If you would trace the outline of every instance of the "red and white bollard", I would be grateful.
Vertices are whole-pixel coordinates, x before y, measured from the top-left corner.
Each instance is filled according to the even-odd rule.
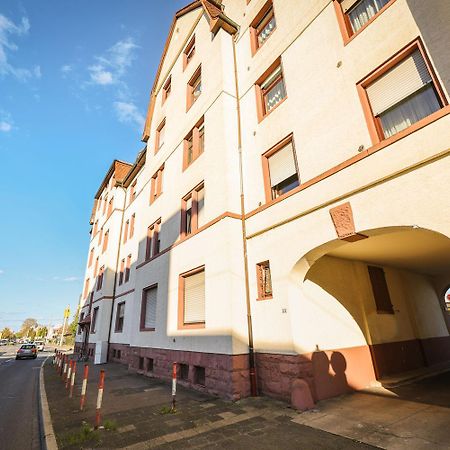
[[[67,365],[66,360],[67,360],[67,356],[64,354],[62,357],[61,369],[60,374],[61,377],[64,381],[64,377],[67,369]]]
[[[60,368],[61,356],[59,351],[58,350],[57,356],[56,371],[57,372],[59,372]]]
[[[76,361],[73,361],[72,372],[70,381],[70,385],[69,398],[72,398],[75,381],[76,367]]]
[[[70,384],[71,377],[72,371],[73,362],[71,359],[69,362],[65,385],[66,389],[68,389]]]
[[[177,363],[175,362],[173,363],[172,372],[172,406],[171,411],[174,412],[176,411],[176,399],[177,379]]]
[[[104,386],[105,371],[101,369],[98,387],[98,393],[96,407],[95,428],[96,429],[98,429],[100,425],[101,421],[101,408],[103,396]]]
[[[63,371],[63,376],[62,378],[64,383],[66,380],[67,374],[69,362],[68,361],[68,357],[69,356],[65,355]]]
[[[83,410],[85,402],[86,392],[87,388],[88,376],[89,368],[88,364],[85,364],[84,369],[83,379],[81,392],[80,409],[81,410]]]

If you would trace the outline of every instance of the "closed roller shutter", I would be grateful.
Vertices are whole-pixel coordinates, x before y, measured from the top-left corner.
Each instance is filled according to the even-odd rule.
[[[190,276],[184,278],[184,324],[197,323],[201,323],[205,322],[205,272],[203,269],[202,271]]]
[[[294,156],[294,150],[291,142],[273,155],[269,157],[269,166],[271,185],[272,187],[278,184],[287,179],[293,175],[297,173],[296,168]]]
[[[156,328],[156,318],[157,296],[157,287],[146,290],[145,299],[145,317],[144,328]]]
[[[432,81],[432,79],[422,55],[419,50],[416,50],[404,60],[391,69],[366,88],[370,103],[375,116],[380,114],[423,87],[423,86]]]

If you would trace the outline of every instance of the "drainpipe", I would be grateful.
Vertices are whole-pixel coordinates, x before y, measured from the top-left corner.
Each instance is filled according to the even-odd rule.
[[[252,396],[258,396],[255,356],[254,351],[253,334],[251,308],[250,298],[249,277],[247,243],[247,237],[245,215],[245,200],[243,178],[242,138],[241,119],[237,65],[236,49],[236,45],[234,37],[232,37],[234,65],[234,69],[236,96],[238,135],[239,172],[240,178],[240,204],[241,220],[242,236],[244,267],[245,289],[247,315],[248,335],[249,359],[249,373],[251,393]]]
[[[126,194],[126,190],[122,183],[118,184],[118,188],[123,189],[124,193],[124,198],[123,205],[121,222],[120,227],[119,240],[116,258],[116,265],[115,270],[113,290],[112,299],[111,311],[109,323],[108,339],[107,354],[107,362],[109,362],[110,356],[110,347],[111,335],[112,323],[114,311],[116,292],[117,279],[119,266],[120,254],[122,239],[123,226],[127,195]]]

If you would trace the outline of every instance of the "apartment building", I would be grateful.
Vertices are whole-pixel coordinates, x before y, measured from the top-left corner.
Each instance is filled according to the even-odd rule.
[[[132,165],[115,161],[97,193],[77,346],[95,351],[146,375],[169,379],[173,362],[177,362],[180,382],[200,390],[235,399],[258,392],[304,405],[368,385],[391,375],[450,361],[450,318],[444,295],[450,285],[450,203],[448,178],[450,145],[450,64],[445,51],[450,38],[450,8],[445,0],[422,2],[415,0],[223,0],[201,0],[186,5],[174,18],[151,92],[143,140],[146,146]],[[106,197],[119,201],[114,219],[103,212]],[[100,252],[102,230],[109,231],[108,250]]]

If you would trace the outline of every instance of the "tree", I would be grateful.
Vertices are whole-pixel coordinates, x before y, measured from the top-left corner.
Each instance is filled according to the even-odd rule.
[[[48,330],[46,326],[41,326],[37,329],[36,334],[36,338],[45,338],[47,336],[48,332]]]
[[[6,327],[1,331],[0,336],[3,339],[13,339],[15,336],[14,332],[10,329],[7,327]]]
[[[21,328],[20,333],[22,337],[26,337],[32,339],[34,339],[35,334],[35,329],[37,328],[38,324],[35,318],[27,318],[23,323]]]
[[[72,321],[69,325],[66,334],[71,334],[66,339],[67,344],[68,343],[73,343],[75,339],[76,333],[78,328],[79,314],[80,307],[78,305],[78,307],[73,317]]]

